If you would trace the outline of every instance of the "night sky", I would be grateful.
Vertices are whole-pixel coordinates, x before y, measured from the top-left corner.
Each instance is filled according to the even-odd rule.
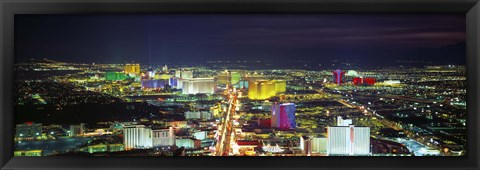
[[[354,14],[274,15],[234,15],[178,14],[174,15],[160,14],[156,15],[15,15],[15,58],[18,63],[30,58],[47,58],[55,60],[74,62],[119,63],[132,62],[160,64],[168,62],[179,62],[186,63],[205,62],[209,60],[281,60],[285,61],[302,60],[314,60],[319,63],[339,59],[360,59],[364,61],[426,60],[443,64],[465,64],[465,14]]]

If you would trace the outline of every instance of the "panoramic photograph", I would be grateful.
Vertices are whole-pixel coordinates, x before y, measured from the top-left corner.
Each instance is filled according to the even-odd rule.
[[[15,14],[14,112],[15,130],[14,137],[14,156],[363,156],[465,156],[467,152],[466,53],[466,14],[195,14],[72,15],[35,15]]]

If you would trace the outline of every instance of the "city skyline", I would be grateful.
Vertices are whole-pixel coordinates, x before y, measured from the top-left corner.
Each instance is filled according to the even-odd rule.
[[[19,15],[15,20],[15,54],[13,99],[15,116],[14,156],[286,156],[467,156],[467,75],[465,37],[465,16],[454,14],[370,14],[354,15],[346,14],[284,15],[166,15]]]

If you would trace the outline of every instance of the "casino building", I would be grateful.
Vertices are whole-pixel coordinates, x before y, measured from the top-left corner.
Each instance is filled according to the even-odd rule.
[[[276,95],[275,86],[275,82],[270,81],[266,80],[257,80],[257,81],[250,83],[249,82],[248,94],[248,98],[251,99],[256,100],[260,100],[267,99]]]
[[[241,77],[241,74],[237,72],[225,71],[226,72],[221,72],[218,76],[218,84],[231,85],[236,84],[240,81]]]
[[[183,79],[192,79],[193,77],[193,72],[189,70],[176,70],[175,73],[175,77]]]
[[[358,77],[354,77],[352,83],[355,85],[374,85],[376,83],[376,79],[374,78],[368,78]]]
[[[207,94],[213,94],[215,90],[215,83],[214,78],[193,78],[191,79],[186,79],[182,81],[183,86],[182,89],[182,94],[196,94],[200,93]]]
[[[282,104],[278,103],[274,103],[273,105],[272,103],[271,120],[271,124],[272,128],[287,129],[292,129],[296,128],[295,111],[296,111],[295,104],[291,103],[284,103]]]
[[[356,127],[352,125],[349,126],[327,127],[327,138],[328,142],[327,151],[327,155],[331,156],[338,155],[348,155],[353,156],[370,155],[370,127]]]
[[[125,73],[119,72],[106,72],[105,76],[105,80],[110,81],[121,81],[127,79],[128,77]]]
[[[142,80],[141,81],[141,87],[145,89],[158,89],[166,87],[164,86],[170,83],[168,79],[144,79]]]
[[[333,127],[327,127],[327,155],[357,155],[355,156],[362,155],[370,155],[370,127],[354,127],[352,119],[344,119],[339,115],[337,118],[337,126]]]
[[[152,148],[152,129],[148,128],[143,125],[132,125],[128,126],[124,126],[124,146],[125,150],[140,149]]]
[[[286,81],[284,80],[273,80],[273,81],[275,84],[275,92],[278,93],[282,93],[286,92]]]
[[[336,70],[332,72],[333,74],[333,82],[338,85],[340,85],[341,84],[343,80],[343,76],[345,75],[345,72],[344,72],[339,69]]]
[[[140,69],[140,64],[126,64],[124,68],[125,74],[141,75],[140,74],[141,70]]]
[[[168,146],[174,146],[175,144],[175,136],[174,132],[173,127],[169,127],[168,129],[162,129],[152,130],[153,136],[153,141],[152,143],[153,147]]]

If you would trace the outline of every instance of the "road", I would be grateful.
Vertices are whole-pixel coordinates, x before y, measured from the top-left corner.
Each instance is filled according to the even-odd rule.
[[[217,142],[216,150],[215,152],[215,156],[228,156],[230,153],[230,145],[233,141],[234,140],[232,135],[233,131],[233,120],[231,119],[235,114],[236,109],[237,97],[238,95],[236,91],[231,93],[228,102],[228,109],[225,115],[225,119],[222,120],[224,120],[221,124],[220,134],[219,137],[220,137],[219,142]]]

